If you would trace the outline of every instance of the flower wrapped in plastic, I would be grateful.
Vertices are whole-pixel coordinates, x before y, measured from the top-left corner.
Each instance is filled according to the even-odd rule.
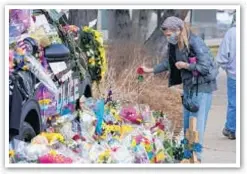
[[[139,109],[144,123],[149,125],[149,126],[153,124],[154,124],[155,121],[153,115],[149,106],[148,105],[140,104],[138,105],[138,109]]]
[[[156,163],[163,163],[165,160],[166,156],[164,150],[163,141],[161,139],[154,137],[155,153],[155,157],[154,155],[153,162]]]
[[[80,29],[78,29],[80,28],[74,25],[67,25],[62,28],[66,31],[64,32],[66,32],[72,35],[75,40],[78,40],[79,32]]]
[[[51,133],[47,132],[43,132],[39,135],[46,137],[47,141],[48,139],[49,145],[50,145],[54,144],[58,142],[64,143],[62,142],[64,142],[64,138],[62,134],[58,133]]]
[[[95,142],[92,146],[92,147],[89,153],[89,158],[92,163],[110,163],[111,161],[111,153],[110,148],[106,143],[102,142],[100,144],[97,142]]]
[[[48,146],[44,144],[28,144],[24,150],[24,154],[25,153],[28,160],[31,161],[37,161],[39,156],[41,156],[49,152],[49,150],[50,150]]]
[[[14,159],[15,155],[15,151],[13,150],[9,150],[9,163],[15,163]]]
[[[28,144],[25,142],[20,140],[14,139],[10,142],[9,147],[9,149],[13,152],[15,153],[9,155],[13,155],[10,159],[12,163],[26,163],[24,162],[28,161],[27,154],[26,156],[25,150]]]
[[[9,12],[10,18],[9,29],[10,37],[14,37],[18,36],[27,31],[31,24],[32,16],[31,18],[32,11],[28,9],[11,9]]]
[[[83,141],[79,144],[80,154],[79,152],[80,157],[84,158],[82,159],[87,159],[87,160],[90,164],[90,156],[89,158],[90,149],[92,148],[92,144],[89,143],[85,141]]]
[[[14,51],[13,50],[9,50],[9,73],[12,73],[14,70]]]
[[[82,154],[82,153],[86,153],[87,152],[83,151],[87,149],[82,149],[82,145],[81,147],[82,142],[78,143],[80,142],[78,142],[74,141],[73,145],[74,144],[76,148],[68,148],[68,145],[66,145],[60,144],[62,145],[58,148],[56,150],[57,153],[67,157],[71,159],[72,159],[73,163],[84,163],[90,159],[88,158],[84,158]],[[89,151],[88,149],[87,154]],[[75,151],[78,150],[80,151]]]
[[[80,116],[80,123],[81,131],[83,132],[87,132],[90,137],[94,136],[95,130],[96,117],[93,112],[86,110],[83,111],[78,111]]]
[[[42,164],[51,163],[64,163],[68,164],[73,162],[74,161],[70,158],[56,152],[56,151],[53,150],[49,152],[49,153],[39,157],[38,160],[39,163],[44,163]]]
[[[150,163],[150,161],[147,153],[144,147],[140,145],[139,145],[134,148],[135,160],[134,162],[137,163],[143,163],[141,164],[146,163]]]
[[[47,74],[42,66],[39,62],[39,61],[35,59],[32,55],[26,55],[26,58],[29,62],[30,70],[42,83],[43,84],[49,89],[49,91],[56,95],[58,93],[58,89],[56,85],[52,80],[48,74]]]
[[[31,140],[31,144],[37,144],[44,145],[48,145],[49,144],[48,140],[45,136],[39,135],[38,135]]]
[[[59,134],[60,132],[62,136],[63,135],[65,141],[71,140],[76,133],[74,131],[73,133],[72,126],[72,122],[65,122],[59,130]]]
[[[15,65],[14,68],[17,72],[19,70],[23,70],[25,71],[30,69],[30,67],[29,67],[27,59],[25,57],[25,50],[22,48],[17,46],[13,54],[13,63],[15,63],[11,65]]]
[[[133,107],[126,107],[122,108],[122,109],[120,113],[120,117],[121,115],[122,119],[128,122],[130,122],[134,124],[141,124],[142,122],[143,121],[141,116],[139,115],[138,114],[135,108]]]
[[[36,29],[30,33],[30,37],[34,39],[38,42],[39,46],[43,47],[43,48],[48,46],[51,45],[51,41],[44,28],[42,27],[40,27]]]
[[[124,143],[122,143],[115,139],[111,139],[108,143],[111,149],[111,155],[113,164],[114,163],[119,163],[123,164],[130,163],[134,163],[134,154],[132,154],[131,150],[128,150],[128,149]]]

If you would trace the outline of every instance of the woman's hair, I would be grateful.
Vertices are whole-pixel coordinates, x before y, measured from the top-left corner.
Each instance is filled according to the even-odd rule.
[[[178,46],[180,50],[184,49],[186,47],[189,51],[189,42],[190,32],[191,32],[189,24],[188,24],[184,22],[184,24],[180,29],[181,32],[180,33],[178,37]]]

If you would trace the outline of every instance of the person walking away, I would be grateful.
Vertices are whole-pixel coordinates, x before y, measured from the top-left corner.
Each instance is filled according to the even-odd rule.
[[[227,137],[232,140],[236,139],[236,87],[236,27],[235,25],[227,31],[221,44],[216,58],[218,65],[226,72],[227,76],[227,89],[228,103],[225,126],[223,130],[223,135]]]
[[[188,26],[185,23],[185,22],[178,18],[173,16],[174,17],[168,17],[162,24],[161,28],[168,42],[168,55],[165,56],[164,60],[153,68],[149,68],[145,66],[141,66],[145,73],[152,73],[157,74],[165,71],[169,71],[169,87],[176,85],[183,84],[183,98],[182,102],[184,107],[183,111],[184,125],[184,134],[189,127],[189,119],[191,115],[197,118],[197,127],[199,134],[199,143],[203,145],[204,134],[209,111],[211,106],[212,96],[212,92],[217,89],[216,80],[217,72],[218,70],[209,49],[201,38],[192,33]],[[197,158],[201,163],[201,152],[197,154]]]

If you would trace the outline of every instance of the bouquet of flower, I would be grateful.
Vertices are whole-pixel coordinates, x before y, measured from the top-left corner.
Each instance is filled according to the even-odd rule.
[[[136,109],[132,107],[126,107],[128,108],[123,108],[120,113],[120,117],[121,116],[123,120],[128,121],[135,124],[141,124],[142,122],[142,118],[139,114],[138,116]]]
[[[55,151],[53,150],[51,151],[47,154],[39,157],[38,160],[39,163],[68,163],[66,164],[71,163],[74,161],[72,159],[61,154],[59,154]]]

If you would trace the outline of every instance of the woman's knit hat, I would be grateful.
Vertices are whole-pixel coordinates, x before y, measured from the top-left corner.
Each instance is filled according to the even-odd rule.
[[[161,28],[163,30],[169,29],[174,30],[182,29],[184,25],[184,21],[177,17],[173,16],[166,18],[164,22],[162,23]]]

